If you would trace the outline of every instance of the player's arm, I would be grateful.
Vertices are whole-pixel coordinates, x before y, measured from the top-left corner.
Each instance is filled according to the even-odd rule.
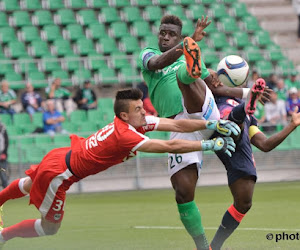
[[[163,140],[151,139],[142,144],[137,150],[139,151],[153,153],[184,153],[196,151],[205,151],[209,150],[216,151],[220,151],[224,152],[230,156],[231,156],[231,152],[235,152],[235,143],[231,137],[225,137],[223,138],[219,137],[211,140],[192,141],[177,139],[165,141]]]
[[[212,120],[208,121],[192,119],[185,119],[177,120],[165,118],[160,118],[157,130],[162,131],[168,131],[185,133],[192,132],[200,130],[208,129],[216,131],[224,135],[229,136],[232,134],[236,135],[236,136],[240,134],[240,129],[238,125],[231,121],[219,120],[220,121]]]
[[[252,136],[251,139],[251,143],[259,149],[264,152],[268,152],[272,150],[277,147],[280,143],[286,139],[289,134],[298,126],[300,125],[300,113],[296,113],[298,112],[298,108],[296,109],[295,109],[292,115],[292,118],[290,122],[284,129],[268,138],[263,133],[259,131]],[[249,135],[251,135],[251,133],[249,130]]]

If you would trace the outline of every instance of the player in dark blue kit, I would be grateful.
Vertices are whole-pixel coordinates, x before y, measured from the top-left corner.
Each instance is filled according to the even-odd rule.
[[[217,155],[224,165],[227,171],[228,184],[232,194],[234,202],[225,213],[221,223],[212,241],[210,246],[212,250],[220,249],[225,240],[231,235],[238,226],[245,215],[251,207],[255,183],[257,178],[254,158],[251,147],[252,144],[262,151],[266,152],[270,151],[279,145],[296,127],[300,125],[300,113],[297,114],[298,109],[294,110],[290,123],[281,131],[268,138],[260,131],[257,125],[257,120],[252,116],[255,110],[256,102],[260,97],[265,87],[265,81],[260,77],[253,86],[246,102],[242,102],[242,100],[229,97],[215,97],[216,102],[220,111],[221,119],[227,119],[233,121],[241,126],[242,132],[240,136],[236,141],[236,149],[231,158],[223,154],[217,153]]]

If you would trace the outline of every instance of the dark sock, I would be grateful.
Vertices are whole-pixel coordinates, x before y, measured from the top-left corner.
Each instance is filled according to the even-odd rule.
[[[241,221],[245,214],[239,213],[232,204],[227,211],[225,213],[222,220],[221,224],[218,229],[210,245],[212,249],[213,250],[219,250],[225,241],[234,231],[239,225]]]

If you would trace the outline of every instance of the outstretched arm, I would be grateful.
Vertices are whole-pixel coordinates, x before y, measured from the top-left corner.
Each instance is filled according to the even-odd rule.
[[[251,143],[262,151],[264,152],[268,152],[272,150],[277,147],[280,143],[286,139],[289,134],[298,126],[300,125],[300,113],[296,113],[298,112],[298,108],[296,108],[292,114],[292,118],[290,123],[281,131],[275,134],[268,138],[262,133],[256,133],[251,139]]]

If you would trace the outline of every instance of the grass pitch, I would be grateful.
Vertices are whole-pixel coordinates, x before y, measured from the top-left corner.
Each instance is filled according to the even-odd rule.
[[[147,250],[191,250],[195,248],[194,243],[181,224],[174,199],[174,190],[145,190],[143,191],[131,191],[73,195],[68,195],[65,210],[65,214],[61,229],[56,235],[47,237],[27,239],[16,238],[6,243],[3,249],[45,250],[51,249],[64,250],[74,250],[78,249],[91,250]],[[257,184],[254,196],[253,207],[242,222],[239,228],[225,243],[223,249],[229,249],[233,250],[240,249],[300,249],[300,224],[299,202],[300,182],[288,182],[286,183]],[[211,241],[225,211],[232,202],[231,194],[227,186],[218,186],[216,187],[201,187],[197,189],[195,200],[202,214],[203,223],[206,229],[207,238]],[[15,200],[9,201],[4,205],[5,219],[5,225],[9,226],[25,219],[32,219],[41,217],[34,206],[28,206],[28,198]],[[266,235],[272,233],[274,240],[267,240]],[[280,235],[286,239],[275,242],[276,233],[278,239]]]

